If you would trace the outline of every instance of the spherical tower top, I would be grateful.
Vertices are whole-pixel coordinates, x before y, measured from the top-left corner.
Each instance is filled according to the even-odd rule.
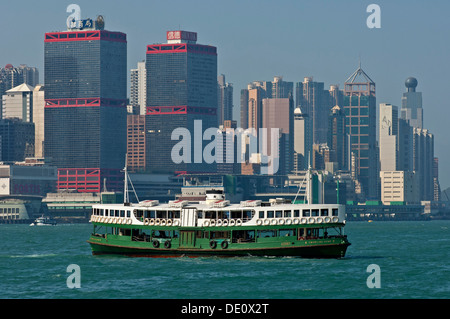
[[[416,86],[417,88],[418,83],[417,79],[413,77],[408,77],[405,82],[405,86],[407,87],[408,91],[415,91]]]

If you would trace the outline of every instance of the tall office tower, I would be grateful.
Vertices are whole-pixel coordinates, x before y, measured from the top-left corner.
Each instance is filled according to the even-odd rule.
[[[134,108],[139,109],[139,114],[144,115],[146,114],[146,74],[145,61],[137,62],[137,68],[131,70],[130,75],[130,105]]]
[[[272,82],[266,81],[255,81],[247,85],[247,89],[241,89],[241,126],[243,129],[254,128],[257,132],[262,126],[262,100],[266,98],[272,98]]]
[[[413,128],[413,167],[418,179],[419,193],[421,200],[433,200],[434,196],[433,167],[434,159],[434,135],[426,129],[417,128]]]
[[[248,109],[249,95],[249,90],[247,89],[241,89],[240,100],[240,127],[244,130],[248,128],[248,117],[249,113]]]
[[[312,154],[312,137],[310,127],[309,128],[310,122],[307,114],[303,113],[299,105],[294,109],[294,138],[293,167],[293,171],[296,172],[304,170],[308,168],[309,159],[311,158]]]
[[[145,119],[145,115],[127,115],[127,170],[132,173],[145,171],[146,167],[146,136]]]
[[[440,201],[441,193],[440,185],[438,175],[438,170],[439,162],[437,157],[436,156],[433,160],[433,175],[432,173],[433,178],[433,182],[434,186],[433,193],[434,193],[433,198],[434,201]]]
[[[259,153],[274,158],[278,158],[279,167],[275,167],[273,171],[269,171],[269,174],[290,174],[293,168],[293,153],[294,141],[293,136],[294,130],[293,126],[294,124],[293,119],[294,112],[293,99],[292,98],[269,98],[263,99],[263,104],[262,108],[263,118],[262,127],[268,130],[264,138],[258,135],[260,148]],[[272,129],[279,129],[278,144],[277,146],[273,145],[272,134],[273,134]]]
[[[330,89],[328,91],[328,104],[330,108],[330,109],[336,106],[342,107],[343,105],[343,90],[341,90],[339,89],[339,85],[330,85]]]
[[[329,123],[328,138],[327,143],[330,150],[330,162],[337,162],[337,170],[344,170],[348,169],[348,160],[349,156],[348,143],[348,137],[346,133],[345,120],[345,116],[344,112],[340,106],[336,105],[331,109],[329,117]]]
[[[236,160],[238,152],[237,146],[238,146],[236,130],[237,128],[237,122],[233,120],[225,120],[223,124],[219,128],[222,135],[222,145],[217,145],[216,151],[217,167],[217,174],[241,174],[241,163]]]
[[[398,118],[398,127],[397,150],[398,159],[397,162],[398,166],[398,170],[405,171],[414,171],[413,164],[413,127],[411,127],[405,119]]]
[[[378,196],[378,162],[376,144],[376,107],[375,84],[365,72],[359,67],[345,82],[344,97],[344,109],[347,123],[346,126],[347,132],[350,136],[350,150],[355,156],[355,161],[354,166],[356,169],[355,176],[361,184],[366,198],[375,200]]]
[[[418,84],[417,78],[410,77],[405,80],[405,85],[407,89],[407,92],[403,93],[402,102],[401,115],[400,117],[405,120],[413,127],[419,128],[423,128],[423,120],[422,97],[422,92],[416,92],[416,88]]]
[[[302,107],[302,111],[309,115],[309,118],[311,122],[310,126],[312,130],[312,136],[314,145],[315,144],[327,143],[328,121],[328,117],[330,109],[328,96],[325,94],[323,82],[314,82],[312,77],[305,77],[303,82],[296,83],[296,105]]]
[[[35,85],[33,92],[33,121],[35,125],[35,152],[34,157],[44,157],[44,152],[45,130],[45,93],[43,85]]]
[[[398,151],[397,153],[398,145],[398,108],[390,104],[380,103],[379,130],[379,147],[380,167],[380,171],[394,171],[398,170]]]
[[[218,115],[217,113],[218,121],[218,127],[224,124],[224,121],[229,121],[233,120],[233,84],[225,82],[225,75],[221,74],[218,78]]]
[[[294,94],[293,89],[293,82],[287,82],[282,80],[284,79],[280,76],[275,76],[273,81],[272,82],[272,98],[288,98]]]
[[[105,181],[108,190],[123,189],[123,175],[121,171],[125,164],[126,142],[127,70],[127,43],[126,34],[104,30],[104,20],[100,15],[94,22],[90,19],[75,21],[66,31],[46,33],[44,46],[45,84],[45,157],[51,157],[54,165],[58,167],[58,189],[74,189],[80,192],[100,192]]]
[[[209,142],[202,139],[203,133],[207,128],[217,127],[217,48],[213,46],[197,44],[197,33],[184,31],[167,31],[167,44],[156,44],[147,46],[146,64],[147,76],[147,114],[146,118],[147,138],[147,167],[150,172],[159,173],[190,172],[216,172],[215,163],[207,164],[202,157],[202,151]],[[172,159],[172,151],[177,143],[186,143],[184,151],[190,153],[179,160]],[[187,129],[191,136],[190,141],[181,141],[182,137],[176,136],[172,141],[172,132],[178,128]],[[176,156],[182,157],[184,153]]]
[[[0,122],[0,161],[24,161],[26,157],[34,157],[34,123],[30,122],[25,122],[17,118],[1,119]]]

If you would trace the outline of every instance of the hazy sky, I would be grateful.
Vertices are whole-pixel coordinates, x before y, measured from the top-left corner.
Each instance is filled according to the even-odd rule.
[[[146,44],[166,42],[166,31],[181,29],[198,33],[198,43],[214,45],[218,48],[218,72],[225,74],[226,80],[234,85],[235,116],[239,115],[239,93],[249,82],[259,80],[272,80],[274,76],[282,76],[285,81],[300,82],[306,76],[313,76],[315,81],[324,82],[327,88],[332,84],[339,84],[341,88],[348,77],[357,67],[360,56],[363,70],[376,82],[377,103],[390,103],[401,107],[401,94],[405,91],[404,80],[411,75],[418,79],[417,91],[423,92],[424,126],[435,135],[435,156],[439,157],[439,176],[442,190],[450,186],[450,75],[450,1],[443,0],[423,1],[357,1],[279,0],[275,1],[237,0],[218,1],[214,0],[130,0],[126,1],[106,0],[34,0],[8,1],[2,0],[0,26],[1,43],[0,66],[25,64],[38,67],[43,82],[43,54],[44,32],[65,31],[67,15],[66,9],[69,4],[74,3],[80,5],[82,18],[94,18],[100,14],[104,16],[106,30],[126,32],[128,41],[128,69],[135,68],[138,61],[145,59]],[[369,29],[365,23],[371,13],[366,12],[367,6],[373,3],[381,7],[381,28]]]

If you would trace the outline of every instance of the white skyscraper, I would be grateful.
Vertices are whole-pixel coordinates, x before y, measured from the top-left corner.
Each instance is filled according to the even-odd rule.
[[[131,70],[130,79],[131,86],[130,89],[130,104],[134,107],[138,107],[140,111],[138,112],[142,115],[146,115],[146,74],[145,61],[137,63],[137,68]]]

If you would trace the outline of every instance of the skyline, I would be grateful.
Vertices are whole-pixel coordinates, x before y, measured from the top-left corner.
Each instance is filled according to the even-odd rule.
[[[446,136],[450,133],[445,116],[449,114],[444,97],[449,66],[446,60],[449,46],[444,40],[449,34],[450,24],[445,17],[450,5],[443,1],[436,1],[432,7],[423,1],[389,3],[385,1],[364,1],[356,3],[349,1],[330,2],[280,1],[273,3],[266,1],[229,1],[225,3],[202,1],[172,1],[156,2],[136,1],[111,5],[108,1],[53,1],[40,2],[26,1],[19,3],[8,3],[4,10],[4,19],[0,22],[3,45],[0,54],[0,66],[10,63],[15,66],[22,64],[38,67],[40,73],[40,82],[43,83],[43,41],[45,32],[66,30],[67,6],[73,2],[81,6],[81,18],[95,18],[98,14],[105,17],[105,30],[126,32],[128,43],[128,82],[130,70],[137,67],[137,62],[144,60],[146,46],[155,43],[165,43],[166,31],[180,29],[198,33],[198,43],[216,46],[218,50],[218,74],[225,74],[227,82],[234,83],[234,118],[239,121],[239,92],[253,81],[263,80],[270,81],[276,76],[283,76],[284,81],[299,82],[311,75],[315,81],[324,82],[326,89],[336,83],[343,89],[345,80],[356,70],[360,59],[363,70],[376,82],[377,109],[380,103],[389,103],[401,108],[401,98],[406,89],[404,82],[410,75],[418,79],[417,91],[423,92],[424,126],[435,135],[435,154],[439,159],[440,183],[443,190],[450,186],[450,167],[445,167],[450,158],[450,144]],[[381,9],[381,29],[369,29],[366,24],[367,14],[366,9],[370,3],[377,3]]]

